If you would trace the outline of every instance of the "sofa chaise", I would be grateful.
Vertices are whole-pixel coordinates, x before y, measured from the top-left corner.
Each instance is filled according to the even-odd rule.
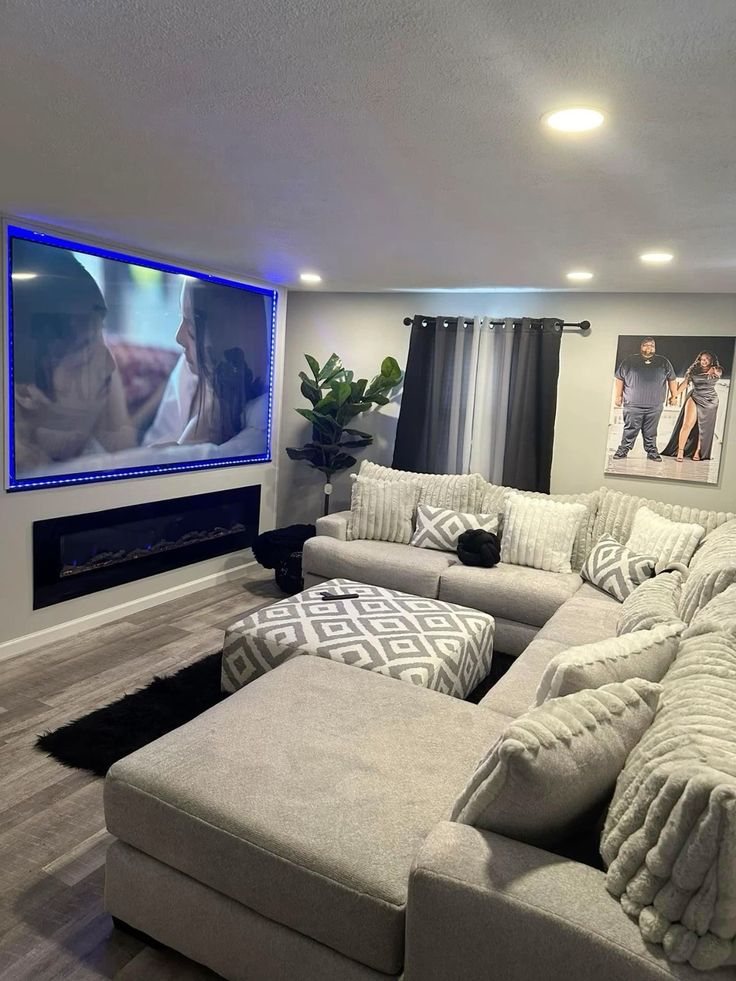
[[[306,584],[340,576],[479,607],[497,617],[497,647],[517,657],[506,674],[477,705],[319,658],[297,658],[266,674],[203,715],[112,766],[105,784],[106,825],[115,837],[107,858],[106,906],[115,918],[235,981],[376,981],[401,978],[405,981],[574,981],[596,977],[606,981],[735,979],[734,967],[704,972],[667,960],[659,946],[645,943],[638,928],[606,890],[602,870],[527,843],[449,820],[451,809],[475,765],[512,720],[529,709],[549,659],[566,648],[615,636],[621,603],[573,575],[518,568],[480,570],[458,567],[451,555],[378,542],[346,542],[344,514],[319,521],[317,535],[304,550]],[[623,497],[602,510],[596,516],[600,528],[624,530],[636,509]],[[701,512],[710,530],[734,516]]]

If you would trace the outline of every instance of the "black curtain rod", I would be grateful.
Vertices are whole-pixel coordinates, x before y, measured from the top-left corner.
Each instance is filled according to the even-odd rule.
[[[590,332],[591,326],[589,321],[585,320],[577,323],[560,323],[562,331],[578,331],[584,333]],[[504,327],[508,322],[514,327],[523,325],[522,319],[496,320],[489,319],[488,322],[494,326]],[[540,327],[551,318],[524,318],[530,325]],[[475,318],[464,318],[446,317],[442,319],[446,327],[449,320],[462,320],[464,324],[473,324]],[[436,323],[438,318],[431,316],[421,316],[423,326]],[[405,317],[402,323],[406,326],[411,326],[416,318]]]

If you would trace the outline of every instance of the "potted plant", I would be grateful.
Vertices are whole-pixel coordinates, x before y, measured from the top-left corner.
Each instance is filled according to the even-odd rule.
[[[305,461],[308,465],[324,474],[325,480],[324,514],[328,514],[333,475],[353,467],[357,461],[352,451],[372,445],[373,435],[348,426],[355,417],[376,405],[385,405],[390,401],[388,394],[400,384],[402,372],[395,358],[387,357],[382,361],[379,373],[369,382],[366,378],[354,379],[354,373],[345,369],[339,356],[334,352],[322,367],[312,355],[304,355],[312,375],[300,371],[302,395],[311,403],[311,408],[299,408],[295,410],[312,425],[312,439],[301,447],[290,447],[285,450],[291,459]]]

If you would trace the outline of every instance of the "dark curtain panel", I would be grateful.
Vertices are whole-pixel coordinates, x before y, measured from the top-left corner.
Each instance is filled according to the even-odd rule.
[[[503,484],[522,490],[549,492],[553,449],[559,367],[560,344],[562,335],[561,321],[546,318],[542,327],[532,327],[529,320],[524,320],[516,329],[513,343],[506,441],[503,470]]]
[[[414,316],[392,463],[393,468],[415,472],[442,473],[446,471],[450,416],[447,410],[452,394],[458,326],[457,318],[447,318],[446,328],[442,319],[435,323],[420,316]]]

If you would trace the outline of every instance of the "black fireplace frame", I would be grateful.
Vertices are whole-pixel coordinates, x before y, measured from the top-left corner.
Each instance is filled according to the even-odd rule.
[[[251,485],[234,489],[43,520],[33,521],[33,609],[39,609],[85,595],[250,547],[259,533],[261,485]],[[207,508],[234,500],[242,506],[244,530],[131,559],[71,576],[62,576],[61,540],[64,535],[91,531],[117,523],[169,517],[179,507],[188,509]]]

